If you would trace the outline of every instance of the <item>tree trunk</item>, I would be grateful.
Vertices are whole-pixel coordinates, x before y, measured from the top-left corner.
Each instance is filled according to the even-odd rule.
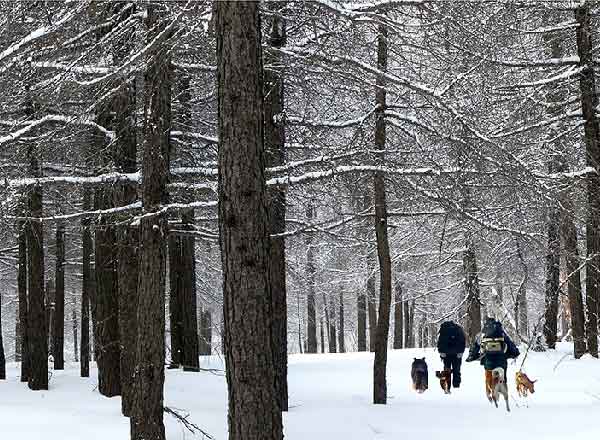
[[[543,332],[547,347],[555,350],[558,330],[557,328],[558,302],[560,284],[560,208],[558,199],[552,201],[547,218],[547,242],[545,290],[544,323]],[[545,96],[548,107],[547,113],[551,117],[559,117],[563,110],[560,104],[566,98],[564,90],[551,86]],[[564,53],[562,46],[563,36],[559,36],[553,33],[544,33],[543,38],[547,53],[554,59],[562,58]],[[552,150],[557,151],[564,151],[565,144],[560,140],[563,127],[553,125],[549,128],[547,138],[553,143]],[[550,158],[548,168],[550,174],[559,172],[562,155],[554,153]]]
[[[137,312],[138,302],[137,295],[139,230],[137,226],[129,224],[125,221],[117,227],[115,233],[119,244],[116,251],[116,272],[118,288],[118,312],[120,347],[120,356],[121,408],[123,416],[130,416],[131,412],[137,331]],[[113,158],[115,169],[121,173],[133,173],[137,171],[136,96],[136,80],[135,76],[119,78],[120,87],[112,102],[114,114],[114,128],[116,136]],[[114,60],[115,65],[122,65],[130,54],[135,40],[135,28],[130,28],[126,33],[125,38],[116,42],[113,46]],[[114,192],[115,206],[124,206],[137,202],[137,186],[131,182],[122,182],[115,186]],[[136,5],[121,1],[112,4],[112,12],[117,14],[121,23],[131,17],[135,12]]]
[[[364,292],[359,290],[357,297],[357,328],[358,350],[359,352],[367,350],[367,300],[366,296]]]
[[[389,332],[390,310],[392,294],[391,262],[387,226],[387,209],[386,192],[384,176],[383,172],[376,172],[374,178],[375,212],[375,227],[379,265],[380,283],[379,315],[377,319],[377,331],[375,343],[373,403],[378,404],[387,404],[387,382],[386,378],[387,366],[387,352]],[[385,118],[386,98],[385,81],[383,75],[378,75],[376,82],[376,123],[375,142],[378,153],[379,163],[382,167],[385,163],[384,153],[386,146],[386,129]],[[379,71],[385,72],[387,68],[388,49],[387,32],[385,25],[379,25],[377,66]]]
[[[169,275],[169,319],[170,335],[171,361],[170,368],[177,368],[181,365],[183,356],[183,333],[182,326],[183,314],[181,281],[182,273],[182,260],[181,237],[173,234],[171,234],[168,239]]]
[[[325,328],[323,322],[323,318],[321,315],[320,320],[320,343],[321,351],[320,351],[323,355],[326,351],[325,346]]]
[[[338,343],[339,353],[346,353],[345,344],[345,340],[344,317],[344,301],[343,290],[341,290],[339,296],[339,320]]]
[[[288,411],[287,358],[287,306],[285,237],[272,235],[285,232],[286,197],[284,188],[278,187],[271,187],[268,191],[269,213],[271,239],[270,256],[271,287],[273,303],[272,305],[274,322],[272,338],[274,353],[274,363],[276,392],[282,411]],[[266,55],[266,60],[272,67],[264,70],[264,84],[265,88],[264,103],[264,132],[266,167],[281,166],[285,161],[284,90],[283,72],[275,70],[284,63],[277,51]],[[279,14],[279,10],[284,6],[286,2],[272,2],[267,4],[273,13],[270,24],[270,32],[267,39],[268,46],[279,49],[286,44],[286,32],[285,21]]]
[[[182,360],[184,371],[199,371],[199,345],[197,321],[197,303],[196,280],[195,249],[195,238],[192,234],[180,236],[182,253],[181,257],[182,269],[181,277],[182,321],[182,341],[183,355]],[[182,227],[184,231],[192,231],[194,228],[194,211],[192,209],[182,212]]]
[[[566,268],[568,279],[567,284],[571,321],[572,335],[574,343],[574,357],[578,359],[586,352],[585,325],[585,319],[581,288],[580,272],[579,268],[580,264],[577,242],[577,231],[573,219],[573,207],[568,196],[563,196],[562,204],[564,208],[561,214],[561,234],[566,254]]]
[[[322,298],[323,302],[323,309],[325,317],[325,325],[327,330],[328,352],[331,353],[335,353],[336,349],[335,320],[333,316],[330,316],[330,305],[324,293]]]
[[[21,338],[21,369],[20,382],[28,382],[30,373],[30,359],[29,336],[28,311],[27,283],[28,281],[27,270],[28,258],[27,253],[26,230],[26,223],[18,222],[18,264],[17,283],[19,307],[19,314],[18,319],[20,324]]]
[[[109,219],[101,218],[98,222],[95,229],[95,299],[94,304],[96,315],[94,334],[97,346],[96,357],[98,368],[98,389],[101,394],[107,397],[112,397],[121,394],[120,369],[120,348],[119,315],[118,306],[119,300],[116,267],[117,255],[116,234],[115,227],[109,224]],[[94,205],[96,209],[108,209],[114,207],[112,189],[105,188],[96,190]]]
[[[210,309],[201,311],[200,346],[200,355],[211,355],[212,349],[212,313]]]
[[[547,242],[546,267],[545,296],[544,319],[544,326],[543,331],[547,347],[551,349],[556,349],[558,306],[558,299],[560,284],[560,249],[559,220],[560,216],[558,207],[553,206],[549,214],[547,226]],[[556,172],[551,167],[550,172]]]
[[[6,380],[6,360],[3,343],[2,328],[2,298],[3,296],[0,290],[0,380]]]
[[[405,348],[413,348],[410,343],[412,330],[410,316],[410,304],[408,300],[404,301],[403,300],[404,320],[405,336],[404,340],[404,344]]]
[[[85,217],[82,221],[82,279],[81,310],[81,344],[80,351],[81,355],[80,362],[80,373],[81,377],[89,377],[90,351],[90,291],[92,287],[91,258],[93,251],[93,246],[90,228],[90,219]],[[84,188],[83,193],[83,210],[86,211],[91,208],[91,198],[90,191]]]
[[[578,24],[576,29],[577,51],[580,61],[580,65],[583,69],[580,75],[580,95],[584,124],[587,166],[593,168],[595,172],[586,174],[587,194],[586,247],[587,251],[586,266],[586,291],[587,323],[586,328],[588,353],[598,358],[598,303],[600,299],[600,136],[600,126],[596,113],[599,102],[596,90],[593,62],[593,54],[592,31],[590,21],[590,2],[586,1],[575,9],[575,18]]]
[[[228,432],[230,440],[283,440],[282,415],[275,387],[273,332],[272,298],[270,281],[270,245],[267,191],[264,175],[265,161],[263,143],[264,124],[261,37],[259,6],[258,2],[216,2],[216,12],[218,79],[219,196],[219,224],[223,274],[226,372],[229,396]]]
[[[172,67],[170,57],[170,40],[166,40],[149,52],[145,76],[145,109],[142,178],[142,202],[146,216],[140,220],[139,270],[137,291],[138,299],[136,352],[130,422],[132,440],[165,440],[165,430],[163,418],[165,338],[165,290],[168,226],[166,215],[160,211],[160,206],[168,201],[167,187],[169,176],[171,109]],[[147,7],[146,23],[148,31],[147,38],[148,43],[166,30],[167,19],[163,16],[163,5],[151,3]]]
[[[21,362],[22,360],[21,356],[22,340],[22,331],[21,331],[19,315],[20,314],[19,305],[17,304],[15,319],[15,347],[14,362]]]
[[[307,306],[307,344],[306,353],[317,353],[317,340],[316,317],[315,286],[315,274],[314,251],[312,245],[313,237],[310,233],[306,235],[307,263],[306,270],[308,281]],[[309,204],[306,212],[308,224],[312,222],[315,214],[313,204]]]
[[[528,307],[527,297],[528,268],[524,259],[520,243],[518,239],[516,239],[517,254],[522,268],[523,268],[523,277],[519,286],[515,303],[515,313],[516,329],[517,335],[527,341],[529,341],[528,314],[527,305]]]
[[[74,360],[75,362],[79,362],[79,356],[78,333],[78,321],[77,312],[75,306],[76,305],[73,305],[72,312],[72,317],[71,321],[73,334],[73,340]]]
[[[377,318],[376,299],[375,276],[375,262],[371,253],[367,254],[367,271],[368,275],[367,284],[367,298],[369,333],[369,350],[374,353],[375,350],[376,340]]]
[[[29,187],[28,202],[28,219],[26,224],[28,267],[28,317],[27,315],[30,369],[28,377],[28,387],[33,390],[48,390],[48,331],[44,299],[44,259],[43,228],[41,220],[43,206],[41,185],[36,184]],[[38,158],[39,153],[35,144],[29,144],[27,154],[29,162],[29,172],[32,177],[42,177],[41,164]]]
[[[395,284],[395,288],[394,317],[394,334],[393,349],[402,349],[404,346],[403,342],[404,342],[403,326],[404,322],[403,316],[402,285],[400,281],[398,276],[396,276]]]
[[[64,370],[64,325],[65,321],[64,317],[65,297],[65,275],[64,271],[65,257],[65,232],[64,225],[58,224],[56,231],[56,260],[55,281],[54,310],[54,317],[52,323],[52,352],[54,360],[54,370]]]
[[[480,292],[479,287],[478,271],[474,246],[473,239],[469,236],[466,241],[466,249],[463,254],[464,285],[466,300],[466,327],[467,343],[470,345],[481,330]]]

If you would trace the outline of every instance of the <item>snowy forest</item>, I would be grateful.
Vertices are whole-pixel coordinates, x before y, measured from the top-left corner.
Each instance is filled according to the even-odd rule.
[[[445,397],[432,372],[441,368],[438,339],[442,322],[451,320],[463,327],[467,347],[479,341],[486,318],[495,318],[521,353],[504,368],[513,405],[511,438],[592,439],[600,397],[598,349],[600,286],[600,115],[595,72],[600,68],[600,1],[473,0],[149,1],[13,1],[0,3],[0,437],[10,439],[200,439],[263,440],[300,439],[441,438],[444,424],[462,438],[474,438],[502,413],[486,402],[482,367],[464,363],[463,386]],[[429,364],[429,391],[421,395],[411,389],[411,362],[424,356]],[[540,381],[535,395],[514,397],[514,372],[526,371]],[[535,425],[560,408],[564,422]],[[470,410],[476,420],[467,428],[460,419]]]

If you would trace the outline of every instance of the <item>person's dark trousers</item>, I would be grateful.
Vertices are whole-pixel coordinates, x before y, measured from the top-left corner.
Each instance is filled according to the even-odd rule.
[[[455,389],[459,387],[461,382],[461,374],[460,370],[461,364],[461,358],[457,355],[447,355],[442,358],[445,369],[450,369],[452,372],[452,385]]]

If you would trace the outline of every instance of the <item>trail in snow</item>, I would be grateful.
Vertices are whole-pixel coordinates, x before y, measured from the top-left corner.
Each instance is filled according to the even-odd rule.
[[[485,439],[489,440],[552,439],[587,440],[596,439],[600,404],[600,361],[589,357],[576,361],[566,354],[573,348],[563,343],[556,352],[529,353],[524,369],[530,377],[537,379],[536,393],[525,401],[518,399],[514,385],[514,373],[519,364],[509,364],[509,388],[512,412],[508,413],[501,407],[497,409],[485,399],[482,367],[475,363],[463,364],[463,385],[450,395],[444,395],[434,375],[435,370],[442,368],[438,356],[432,349],[395,350],[390,352],[388,366],[388,405],[371,405],[372,353],[357,353],[322,355],[294,355],[290,357],[289,380],[291,409],[284,417],[286,440],[309,439],[350,440],[416,438],[423,440]],[[69,364],[65,372],[53,372],[48,392],[33,392],[18,381],[18,364],[8,364],[8,381],[0,383],[0,430],[2,439],[37,440],[117,440],[129,438],[129,423],[120,413],[120,400],[104,398],[97,392],[97,378],[80,379],[78,364]],[[226,440],[226,378],[206,372],[195,373],[167,370],[165,405],[190,413],[192,421],[220,440]],[[410,364],[415,356],[426,356],[429,366],[429,390],[420,396],[410,389]],[[201,438],[188,433],[173,419],[166,415],[167,438],[171,440]],[[203,358],[203,367],[223,368],[222,363],[217,357]]]

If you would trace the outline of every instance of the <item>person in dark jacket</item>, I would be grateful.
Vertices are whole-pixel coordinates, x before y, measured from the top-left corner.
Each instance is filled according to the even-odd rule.
[[[452,387],[459,388],[461,381],[461,372],[460,372],[462,357],[466,347],[466,341],[465,334],[461,326],[451,321],[445,321],[440,327],[437,344],[438,351],[445,367],[443,368],[451,371],[452,381]]]
[[[520,354],[517,347],[504,330],[501,323],[493,318],[487,317],[481,333],[474,340],[470,348],[469,355],[465,362],[471,362],[479,359],[481,364],[486,371],[486,377],[491,375],[493,370],[499,367],[503,368],[506,382],[507,378],[507,360],[513,358],[517,358]]]

